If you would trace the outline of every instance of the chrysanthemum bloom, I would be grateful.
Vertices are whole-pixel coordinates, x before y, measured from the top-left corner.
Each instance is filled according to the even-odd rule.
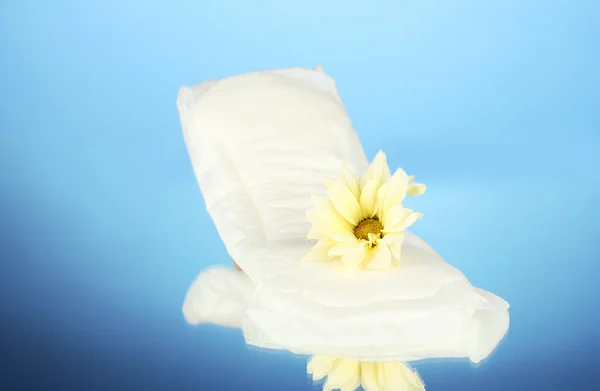
[[[342,181],[328,180],[327,185],[327,197],[312,196],[315,208],[307,211],[306,218],[312,223],[312,228],[308,234],[308,239],[318,239],[316,245],[303,257],[304,261],[340,260],[346,270],[355,270],[362,266],[371,269],[385,269],[398,265],[401,258],[401,249],[404,238],[404,231],[423,215],[401,205],[406,195],[414,196],[423,194],[426,189],[425,185],[413,183],[415,177],[410,177],[400,168],[391,177],[385,154],[380,150],[362,177],[359,177],[344,166],[342,170]]]
[[[308,363],[307,372],[312,375],[313,380],[317,381],[327,376],[327,380],[322,390],[327,391],[338,389],[342,391],[353,391],[361,385],[365,391],[401,390],[408,391],[425,391],[424,385],[417,372],[413,371],[406,364],[395,362],[361,362],[354,360],[339,358],[323,355],[314,355]]]

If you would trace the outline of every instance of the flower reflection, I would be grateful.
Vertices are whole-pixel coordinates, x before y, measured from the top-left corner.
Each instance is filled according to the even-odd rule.
[[[367,391],[415,391],[426,390],[417,372],[402,363],[396,362],[362,362],[354,360],[323,355],[315,355],[308,361],[307,371],[315,381],[328,377],[322,389],[328,391],[339,389],[343,391],[353,391],[361,386]]]

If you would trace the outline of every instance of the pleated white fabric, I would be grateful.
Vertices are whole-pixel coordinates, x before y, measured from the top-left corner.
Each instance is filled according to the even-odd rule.
[[[323,354],[366,361],[410,361],[428,358],[466,357],[477,363],[490,354],[506,333],[509,324],[508,305],[503,299],[472,286],[461,272],[448,264],[423,241],[411,233],[406,233],[401,268],[383,271],[360,271],[353,275],[343,274],[335,263],[302,263],[299,258],[314,245],[305,239],[310,226],[305,217],[306,210],[312,208],[311,194],[325,194],[324,178],[339,178],[342,163],[360,175],[367,166],[368,161],[331,78],[319,68],[313,70],[298,68],[256,72],[181,88],[177,101],[185,140],[197,180],[210,215],[229,253],[246,273],[224,268],[212,268],[200,274],[189,290],[182,309],[189,323],[209,322],[242,328],[247,342],[256,346],[308,354]]]

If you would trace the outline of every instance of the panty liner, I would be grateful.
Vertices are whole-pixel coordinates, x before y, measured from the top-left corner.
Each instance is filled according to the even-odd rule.
[[[487,357],[503,338],[509,326],[508,303],[498,296],[472,286],[461,272],[447,263],[425,242],[410,232],[406,232],[400,267],[392,270],[362,270],[349,276],[337,263],[304,263],[299,260],[314,244],[306,239],[310,226],[304,215],[312,207],[311,194],[325,195],[325,178],[338,178],[343,164],[356,173],[362,173],[369,163],[332,80],[318,67],[314,69],[296,68],[255,72],[181,88],[177,102],[186,145],[208,211],[229,254],[244,272],[222,267],[209,268],[198,276],[188,291],[183,307],[185,318],[192,324],[207,322],[241,328],[247,343],[264,348],[288,350],[300,354],[322,354],[365,361],[412,361],[430,358],[467,358],[476,363]]]

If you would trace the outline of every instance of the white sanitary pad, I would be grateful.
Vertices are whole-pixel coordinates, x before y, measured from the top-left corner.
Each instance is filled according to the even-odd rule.
[[[366,361],[410,361],[428,358],[467,357],[477,363],[489,355],[506,333],[509,323],[508,304],[497,296],[472,286],[462,273],[448,264],[422,240],[408,232],[402,248],[402,263],[398,269],[380,271],[362,270],[352,275],[344,274],[335,263],[301,263],[300,258],[314,245],[305,239],[310,227],[305,218],[306,210],[312,208],[311,194],[325,194],[324,178],[339,177],[342,163],[356,173],[362,173],[369,163],[337,92],[333,80],[320,69],[294,68],[251,73],[182,88],[177,101],[184,135],[193,167],[209,213],[229,253],[245,273],[222,267],[212,268],[201,273],[191,286],[184,303],[184,315],[190,323],[209,322],[242,328],[247,342],[256,346],[308,354],[323,354]]]

